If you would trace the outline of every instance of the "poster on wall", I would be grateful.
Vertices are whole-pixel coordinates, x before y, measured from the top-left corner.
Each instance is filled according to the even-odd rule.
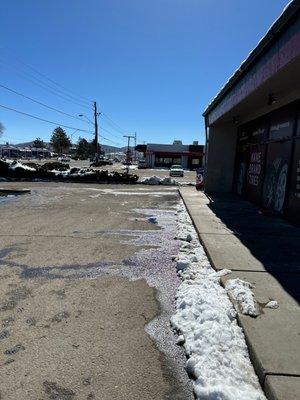
[[[254,202],[259,203],[261,199],[262,184],[264,169],[265,159],[266,145],[265,143],[267,139],[268,131],[268,121],[261,119],[260,120],[253,122],[253,126],[251,131],[250,142],[248,152],[247,176],[246,181],[246,187],[245,192],[248,199]]]
[[[295,142],[292,166],[291,167],[291,182],[289,194],[288,199],[288,207],[287,214],[290,220],[295,223],[300,223],[300,134]]]
[[[286,193],[286,188],[288,176],[289,162],[291,150],[291,140],[286,140],[288,141],[270,143],[268,149],[267,155],[266,168],[263,191],[263,205],[267,208],[271,209],[282,214],[284,208]]]
[[[289,164],[291,159],[292,143],[292,138],[295,121],[295,105],[292,105],[273,112],[271,117],[269,138],[273,141],[268,144],[266,163],[266,167],[263,190],[263,205],[268,208],[279,213],[283,213],[286,200],[286,192],[289,169]]]
[[[204,168],[202,167],[200,167],[196,169],[196,189],[198,190],[202,190],[204,187]]]

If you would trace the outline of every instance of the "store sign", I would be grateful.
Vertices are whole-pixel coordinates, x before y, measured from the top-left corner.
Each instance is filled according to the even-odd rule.
[[[250,154],[250,162],[248,172],[248,184],[254,186],[258,186],[259,184],[259,179],[261,174],[262,168],[262,152],[260,151],[255,151],[251,153]]]
[[[280,139],[284,137],[290,136],[291,134],[290,122],[288,121],[282,123],[273,125],[270,128],[270,139],[274,140],[276,139]]]

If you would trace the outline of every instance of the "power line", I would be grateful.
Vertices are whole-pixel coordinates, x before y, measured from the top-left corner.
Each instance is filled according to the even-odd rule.
[[[115,127],[109,120],[105,120],[105,123],[109,125],[110,128],[119,133],[122,135],[125,133],[126,133],[126,132],[116,128]]]
[[[100,138],[107,141],[112,143],[118,146],[122,143],[118,143],[107,138],[101,135],[101,137]]]
[[[105,128],[101,126],[101,130],[103,130],[111,135],[116,138],[119,139],[123,140],[123,137],[113,134],[112,132]]]
[[[44,82],[39,78],[38,78],[35,76],[30,74],[26,71],[23,70],[19,67],[14,64],[8,64],[4,62],[5,65],[9,67],[13,68],[20,71],[20,69],[22,73],[40,82],[42,82],[42,84],[52,89],[61,93],[65,96],[69,97],[69,98],[82,103],[86,105],[91,103],[90,102],[86,100],[83,100],[79,99],[72,95],[67,93],[64,93],[61,89],[55,88],[47,83],[48,82]],[[2,62],[3,64],[3,61]]]
[[[4,89],[16,94],[24,98],[28,99],[33,102],[38,104],[51,110],[55,111],[59,113],[73,118],[84,122],[88,123],[87,121],[83,120],[80,118],[71,114],[64,112],[55,108],[51,106],[49,106],[41,102],[23,94],[12,89],[4,85],[0,84],[0,87],[4,88]]]
[[[84,97],[85,96],[80,95],[72,90],[69,89],[57,82],[50,78],[45,74],[41,72],[36,68],[31,65],[30,65],[14,55],[13,56],[17,62],[32,70],[33,72],[37,73],[37,74],[50,82],[55,85],[62,88],[64,90],[71,93],[83,101],[85,101],[89,103],[91,103],[91,100]],[[9,55],[13,55],[12,54],[5,46],[1,45],[1,48],[5,50]]]
[[[69,126],[48,120],[31,114],[26,113],[22,111],[0,104],[0,108],[1,107],[8,110],[13,111],[19,114],[27,116],[41,121],[45,122],[62,127],[69,129],[73,129],[77,131],[84,132],[91,134],[94,132]],[[115,144],[117,145],[121,144],[116,142],[115,142],[103,136],[101,136],[101,140],[102,139]]]
[[[72,129],[83,132],[92,133],[94,133],[93,132],[86,130],[65,125],[55,122],[49,120],[21,111],[15,109],[4,105],[0,104],[0,108],[1,107],[8,110],[13,111],[19,114],[27,116],[41,121],[49,123],[55,125],[70,129]]]
[[[37,74],[53,84],[61,88],[65,91],[71,93],[74,98],[76,99],[76,97],[81,101],[87,102],[90,104],[91,102],[92,101],[82,96],[77,95],[74,91],[71,90],[56,82],[52,79],[48,77],[44,74],[38,71],[38,70],[31,66],[23,62],[22,63],[20,59],[19,61],[33,71],[37,73]]]
[[[16,70],[18,75],[20,75],[23,79],[27,80],[36,85],[53,94],[65,100],[77,105],[77,106],[84,107],[90,110],[90,106],[89,108],[86,104],[80,103],[79,104],[79,100],[77,101],[73,100],[68,94],[61,94],[57,92],[57,89],[55,89],[47,84],[36,78],[29,75],[30,77],[26,76],[29,74],[25,74],[22,70],[20,74],[20,70],[14,66],[10,66],[6,64],[1,61],[2,65],[13,69]]]
[[[101,110],[101,114],[111,122],[106,122],[110,124],[111,127],[112,124],[118,128],[116,129],[117,128],[112,128],[122,134],[126,133],[126,131],[124,130],[110,118],[107,114],[102,111]]]

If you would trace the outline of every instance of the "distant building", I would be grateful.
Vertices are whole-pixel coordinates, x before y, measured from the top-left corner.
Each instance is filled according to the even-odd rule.
[[[178,164],[187,169],[195,169],[200,166],[202,166],[203,160],[204,145],[199,145],[197,141],[194,141],[192,145],[183,145],[181,141],[176,140],[171,144],[157,144],[151,143],[143,145],[137,145],[136,150],[143,153],[148,167],[150,168],[169,167],[174,164]]]
[[[284,214],[292,220],[300,222],[300,58],[300,1],[291,1],[263,38],[208,106],[204,112],[206,128],[206,168],[205,191],[210,192],[234,192],[267,209]]]
[[[35,159],[42,158],[50,158],[51,154],[49,150],[45,148],[40,148],[28,147],[22,148],[11,145],[4,145],[6,146],[1,146],[1,157],[4,158],[37,158]]]

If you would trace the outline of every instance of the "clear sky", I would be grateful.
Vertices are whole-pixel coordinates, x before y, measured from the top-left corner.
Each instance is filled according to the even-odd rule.
[[[96,101],[105,115],[100,118],[100,133],[113,142],[102,141],[106,144],[124,144],[122,134],[137,132],[138,141],[168,143],[181,138],[185,144],[195,140],[204,141],[204,127],[202,112],[228,78],[257,43],[281,12],[289,0],[48,0],[1,0],[0,49],[0,84],[64,112],[76,116],[83,113],[92,119],[92,108],[83,98]],[[32,140],[38,136],[47,141],[56,126],[0,108],[0,121],[7,127],[1,141],[14,143]],[[73,130],[77,128],[92,130],[92,125],[45,108],[0,87],[0,104],[75,128],[66,130],[69,135],[73,134],[73,141],[81,135],[91,140],[93,135]],[[71,91],[67,92],[61,87],[46,79],[47,77]]]

